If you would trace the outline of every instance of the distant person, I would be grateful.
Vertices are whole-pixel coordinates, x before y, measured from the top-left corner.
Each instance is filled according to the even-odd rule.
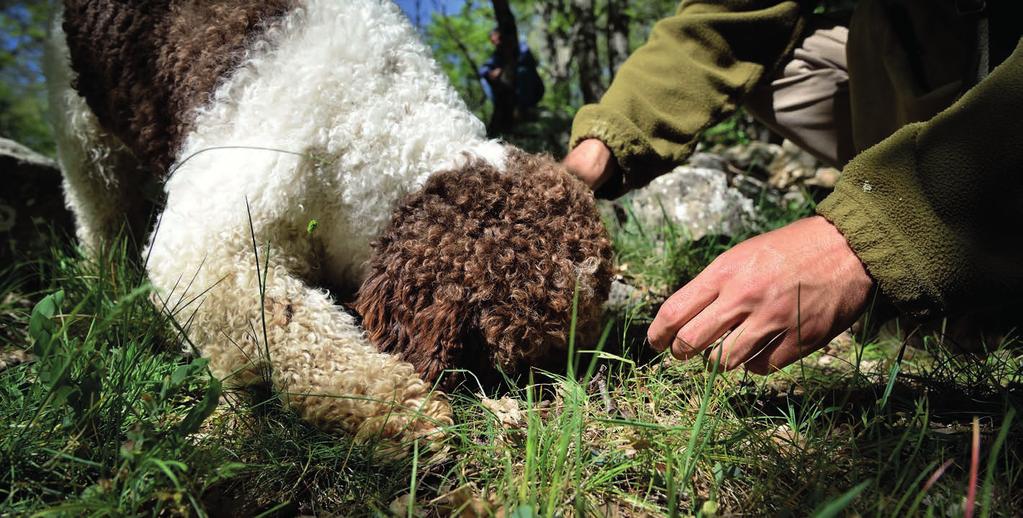
[[[515,102],[517,114],[521,116],[537,105],[545,94],[545,88],[537,69],[538,63],[525,42],[520,42],[515,73]],[[494,47],[492,54],[479,70],[479,77],[485,80],[490,89],[489,96],[493,101],[495,88],[502,88],[497,84],[505,66],[504,59],[500,51],[502,35],[499,29],[495,28],[490,34],[490,40]]]

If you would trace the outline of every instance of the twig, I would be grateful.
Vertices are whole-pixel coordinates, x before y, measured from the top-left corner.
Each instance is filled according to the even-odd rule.
[[[607,365],[603,364],[599,367],[598,371],[590,381],[588,385],[588,392],[592,393],[595,389],[600,394],[604,404],[604,410],[607,415],[622,415],[622,413],[613,399],[611,398],[607,384],[607,379],[606,375]]]

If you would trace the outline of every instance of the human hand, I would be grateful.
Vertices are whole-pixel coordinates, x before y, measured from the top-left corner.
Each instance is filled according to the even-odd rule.
[[[487,72],[488,79],[495,80],[499,78],[502,72],[502,68],[495,68]]]
[[[669,347],[676,358],[685,360],[701,353],[728,332],[728,337],[709,351],[709,358],[728,370],[744,364],[751,372],[762,374],[779,369],[822,347],[853,323],[866,307],[874,282],[839,231],[823,217],[814,216],[747,240],[724,253],[694,279],[674,294],[662,305],[648,331],[648,338],[653,348],[660,352]]]
[[[601,141],[597,139],[587,139],[582,141],[564,158],[563,163],[568,170],[586,183],[591,189],[596,190],[615,174],[619,166],[609,148]]]

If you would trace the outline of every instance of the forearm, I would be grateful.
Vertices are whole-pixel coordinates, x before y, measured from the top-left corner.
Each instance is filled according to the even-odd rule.
[[[745,95],[788,54],[802,32],[804,16],[800,3],[794,0],[757,1],[744,0],[725,2],[685,2],[676,15],[661,21],[654,28],[648,41],[623,64],[608,91],[599,103],[582,107],[573,124],[571,147],[588,138],[599,139],[610,148],[623,174],[617,181],[623,189],[641,186],[680,163],[692,152],[696,138],[701,131],[731,114]]]

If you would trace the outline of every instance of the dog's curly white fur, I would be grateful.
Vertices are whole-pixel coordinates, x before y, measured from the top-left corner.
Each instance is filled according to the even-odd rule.
[[[148,275],[161,302],[188,326],[188,337],[209,360],[214,373],[239,386],[256,382],[269,365],[274,385],[303,417],[323,427],[365,435],[413,437],[432,433],[451,420],[449,405],[404,362],[376,350],[346,313],[315,285],[359,286],[372,239],[384,228],[398,199],[421,186],[431,173],[453,167],[456,161],[477,157],[503,169],[505,147],[484,137],[484,126],[464,106],[398,7],[384,0],[306,0],[250,44],[244,58],[195,115],[194,122],[175,155],[173,171],[165,183],[166,203],[146,250]],[[130,170],[131,154],[113,135],[103,130],[74,88],[63,34],[55,30],[48,69],[68,204],[76,216],[80,240],[94,250],[113,235],[133,201],[126,184],[139,182]],[[262,301],[251,230],[260,249],[259,261],[269,261]],[[306,232],[311,219],[320,222],[314,233]],[[261,318],[266,317],[266,344],[263,339]],[[261,246],[270,243],[269,258]]]

